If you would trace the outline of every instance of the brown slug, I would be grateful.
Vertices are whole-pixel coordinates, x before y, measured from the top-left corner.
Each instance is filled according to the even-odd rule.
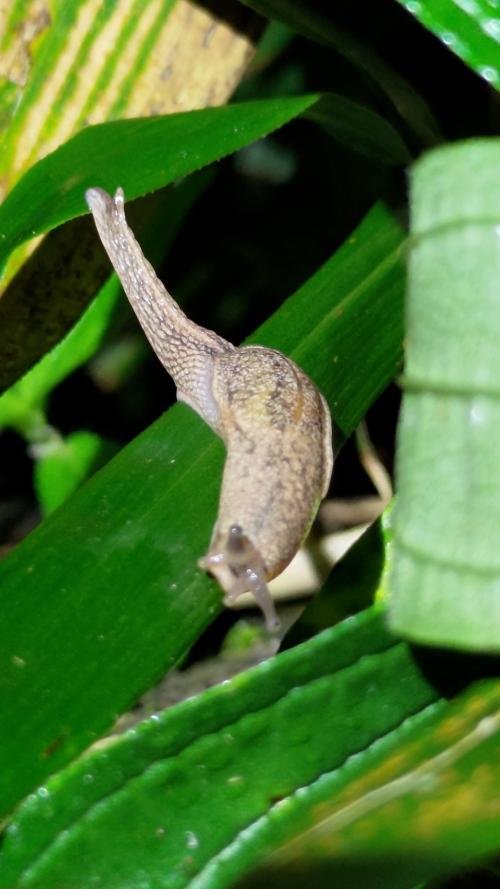
[[[117,189],[114,199],[100,188],[90,188],[85,195],[102,242],[149,341],[177,387],[177,398],[192,407],[224,441],[227,450],[217,519],[207,554],[199,560],[199,566],[216,577],[225,594],[224,603],[231,606],[241,593],[251,591],[264,614],[269,631],[277,630],[279,624],[267,583],[287,566],[305,537],[329,484],[333,463],[331,421],[327,403],[312,381],[293,361],[276,350],[254,345],[237,348],[213,332],[190,321],[161,283],[140,248],[125,219],[123,190]]]

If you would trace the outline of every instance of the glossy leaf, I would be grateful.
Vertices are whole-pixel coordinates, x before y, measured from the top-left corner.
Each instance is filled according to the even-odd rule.
[[[431,31],[450,49],[487,81],[496,87],[500,88],[500,67],[499,54],[500,32],[500,20],[498,16],[498,7],[494,0],[476,0],[469,2],[454,0],[399,0],[402,5]]]
[[[336,23],[334,5],[327,14],[323,5],[303,0],[242,0],[243,3],[270,19],[280,21],[298,33],[316,42],[331,48],[346,58],[370,77],[377,88],[383,91],[390,100],[401,119],[407,122],[424,145],[431,145],[440,139],[438,126],[427,104],[412,86],[373,51],[353,34],[348,32]]]
[[[371,889],[382,885],[391,889],[411,889],[421,880],[430,880],[471,866],[500,850],[500,818],[497,804],[500,787],[500,682],[493,680],[475,685],[450,704],[431,707],[420,717],[408,720],[393,737],[389,735],[361,755],[352,758],[341,769],[321,776],[317,782],[290,800],[287,808],[277,805],[268,817],[254,823],[189,885],[194,889],[204,889],[234,885],[234,878],[267,847],[269,851],[277,841],[285,844],[261,863],[256,873],[236,884],[243,889],[280,885],[298,889],[307,883],[321,889],[337,885],[351,889]]]
[[[398,462],[398,492],[394,530],[394,559],[390,590],[390,622],[395,631],[422,642],[493,652],[500,650],[500,564],[498,542],[500,495],[500,470],[495,443],[500,436],[499,373],[500,305],[498,299],[500,264],[498,213],[500,170],[500,140],[458,143],[430,153],[417,164],[412,175],[412,245],[407,306],[407,364],[404,378],[406,390],[399,431]]]
[[[0,720],[4,728],[0,768],[0,799],[5,810],[94,740],[108,725],[185,652],[221,606],[220,589],[196,568],[196,561],[206,548],[215,516],[223,448],[206,426],[184,405],[177,405],[120,453],[61,509],[55,512],[0,565],[3,607],[0,617],[0,649],[4,654],[0,679]],[[337,444],[354,429],[364,412],[400,367],[402,340],[402,298],[404,269],[400,254],[403,235],[386,208],[376,207],[342,248],[255,334],[254,341],[283,349],[308,371],[329,398],[338,427]],[[377,323],[380,316],[387,319],[381,332]]]
[[[317,107],[322,98],[316,94],[289,98],[262,100],[147,119],[123,120],[87,128],[29,170],[0,207],[0,263],[5,260],[11,251],[26,240],[87,212],[83,194],[86,187],[99,186],[111,191],[121,184],[129,200],[157,189],[237,150],[302,114],[314,113],[338,135],[345,132],[345,142],[366,151],[369,131],[376,121],[379,127],[376,145],[378,157],[386,144],[388,159],[403,162],[409,157],[395,130],[378,115],[349,100],[331,95]]]
[[[414,886],[414,877],[428,878],[500,848],[498,807],[500,722],[500,683],[483,681],[447,705],[432,682],[437,665],[415,656],[410,647],[387,634],[380,609],[372,609],[219,686],[141,723],[137,728],[84,757],[56,776],[23,804],[6,831],[0,855],[0,888],[34,889],[100,883],[112,889],[150,884],[161,889],[223,889],[277,848],[243,884],[265,886],[276,881],[299,887],[309,880],[316,886],[331,886],[334,877],[344,886],[376,887],[385,876],[384,886]],[[452,691],[474,676],[467,662],[454,662]],[[455,817],[443,817],[451,800]]]
[[[318,116],[322,126],[327,126],[346,142],[380,155],[378,144],[386,146],[388,155],[405,157],[405,150],[395,131],[382,119],[356,104],[331,95],[318,98],[308,97],[248,103],[200,112],[146,120],[126,121],[86,130],[36,166],[25,176],[0,208],[0,238],[3,230],[6,257],[14,242],[67,220],[73,215],[87,211],[83,196],[84,186],[100,184],[113,191],[117,184],[123,184],[128,198],[176,179],[247,143],[305,110]],[[78,316],[94,290],[94,281],[105,281],[108,264],[91,226],[84,220],[76,220],[52,236],[53,240],[34,255],[12,282],[0,302],[0,324],[3,334],[0,344],[0,389],[9,386],[52,346]],[[138,153],[143,161],[140,167],[134,162]]]
[[[339,766],[352,754],[365,750],[378,738],[397,729],[406,718],[430,705],[438,695],[416,666],[408,647],[387,635],[380,613],[365,613],[356,619],[322,634],[305,645],[277,657],[204,694],[152,718],[111,745],[84,758],[59,775],[26,802],[6,832],[0,855],[0,888],[43,889],[60,885],[72,889],[98,881],[110,889],[147,885],[176,889],[189,885],[199,872],[248,826],[266,815],[270,806]],[[346,719],[346,709],[354,698],[358,704]],[[313,723],[321,711],[321,732]]]

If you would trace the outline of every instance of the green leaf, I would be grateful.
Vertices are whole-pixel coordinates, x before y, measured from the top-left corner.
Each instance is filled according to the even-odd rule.
[[[323,127],[329,134],[347,147],[351,148],[368,157],[384,163],[406,164],[411,160],[411,156],[397,130],[381,116],[375,112],[341,96],[326,94],[303,115]]]
[[[0,267],[14,248],[28,239],[87,212],[83,194],[86,187],[99,186],[111,191],[121,184],[128,199],[144,195],[223,157],[262,137],[307,111],[313,112],[321,98],[318,94],[288,98],[263,100],[145,119],[123,120],[87,128],[29,170],[0,207]],[[344,141],[366,151],[369,129],[378,121],[377,152],[379,157],[384,151],[384,142],[388,139],[387,156],[394,162],[396,152],[400,163],[409,157],[395,130],[378,115],[347,99],[330,95],[317,111],[321,121],[338,135],[344,133]]]
[[[90,476],[118,450],[117,446],[105,441],[97,434],[86,431],[80,431],[63,438],[56,433],[46,441],[37,446],[37,460],[34,473],[34,483],[36,495],[45,516],[58,507]]]
[[[489,83],[498,88],[500,87],[500,64],[499,57],[500,23],[497,4],[488,0],[474,0],[474,2],[457,2],[453,0],[399,0],[402,5],[439,38],[443,43]]]
[[[350,755],[367,751],[376,739],[396,731],[404,720],[429,706],[438,695],[416,665],[408,646],[389,637],[380,614],[368,612],[197,697],[149,719],[114,743],[83,758],[44,786],[25,803],[7,830],[0,854],[0,887],[26,889],[101,884],[110,889],[146,885],[176,889],[190,885],[227,885],[227,880],[203,880],[203,868],[237,838],[241,831],[267,815],[269,807],[283,799],[290,805],[293,793],[342,765]],[[346,719],[346,710],[354,699],[357,703]],[[322,712],[320,732],[315,724],[318,712]]]
[[[404,403],[400,421],[398,455],[398,495],[395,515],[393,568],[390,586],[390,625],[398,632],[423,642],[492,652],[500,650],[500,564],[498,542],[500,498],[500,468],[495,444],[500,437],[499,362],[500,305],[497,294],[500,271],[498,208],[500,197],[500,140],[478,140],[447,146],[424,157],[413,170],[411,199],[413,243],[409,272],[407,335],[408,345]]]
[[[341,768],[324,775],[290,801],[281,814],[276,810],[253,824],[188,885],[195,889],[234,886],[234,877],[245,871],[266,848],[271,853],[252,875],[236,884],[243,889],[256,889],[271,885],[285,885],[297,889],[307,884],[322,889],[337,885],[350,889],[412,889],[420,879],[425,881],[473,866],[500,850],[500,819],[497,802],[500,789],[500,682],[492,680],[476,684],[447,706],[442,703],[405,722],[395,734],[390,734],[360,755],[351,758]],[[277,842],[285,845],[272,853]]]
[[[206,549],[215,515],[223,453],[222,445],[186,406],[178,404],[110,462],[0,564],[1,585],[0,644],[4,663],[0,672],[0,721],[4,729],[0,756],[0,798],[4,812],[47,776],[85,748],[185,653],[222,604],[220,589],[196,568],[196,560]],[[251,339],[284,350],[312,375],[330,401],[338,427],[336,446],[353,430],[368,407],[400,367],[402,350],[403,234],[388,211],[378,205],[343,246]],[[379,318],[387,319],[380,330]]]
[[[311,40],[333,49],[367,74],[379,90],[383,91],[390,100],[401,119],[408,123],[423,145],[430,146],[440,140],[439,127],[426,103],[413,87],[398,73],[358,38],[336,24],[334,8],[326,14],[324,4],[303,0],[240,0],[245,4],[269,19],[280,21],[298,33]]]

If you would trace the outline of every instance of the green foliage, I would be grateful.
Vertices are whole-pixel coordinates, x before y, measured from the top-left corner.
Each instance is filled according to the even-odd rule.
[[[176,4],[109,1],[89,17],[90,0],[54,4],[52,22],[40,20],[29,48],[27,77],[0,81],[0,116],[6,135],[0,168],[8,193],[0,209],[0,251],[7,282],[0,306],[1,425],[20,433],[35,459],[34,487],[46,519],[0,563],[0,809],[4,831],[0,848],[0,889],[81,889],[85,886],[210,889],[234,886],[411,887],[468,868],[500,852],[498,811],[500,712],[498,662],[480,653],[498,650],[497,538],[496,381],[498,330],[498,142],[479,140],[433,151],[412,172],[412,236],[405,236],[404,164],[445,136],[489,134],[495,108],[491,88],[461,66],[394,2],[332,9],[321,1],[245,0],[244,5],[280,23],[266,37],[238,101],[222,107],[126,120],[164,42],[154,43]],[[404,343],[408,344],[394,540],[389,516],[369,528],[331,573],[318,596],[283,640],[283,653],[140,724],[129,732],[92,746],[169,669],[216,642],[204,632],[221,610],[221,591],[196,565],[207,547],[216,511],[224,447],[185,405],[177,405],[147,425],[166,406],[151,365],[138,361],[133,376],[108,374],[109,391],[99,391],[102,418],[80,419],[80,388],[95,384],[105,348],[127,355],[128,320],[118,285],[84,215],[83,189],[96,184],[111,190],[121,184],[129,200],[151,194],[130,209],[138,236],[155,267],[169,255],[169,274],[188,314],[228,336],[280,349],[299,363],[320,387],[332,410],[336,454],[380,395],[402,371]],[[492,83],[497,66],[490,54],[494,30],[482,5],[423,2],[405,5]],[[0,46],[7,59],[22,30],[28,4],[15,0]],[[138,16],[152,15],[125,79],[119,73]],[[60,109],[42,114],[54,60],[61,63]],[[94,52],[119,19],[123,25],[107,55]],[[118,406],[133,432],[107,434]],[[475,650],[473,655],[413,646],[411,640]],[[109,101],[98,125],[88,127],[103,89]],[[412,570],[402,565],[402,540],[415,542]],[[405,261],[410,245],[409,305],[404,319]],[[232,214],[225,220],[227,194],[240,182]],[[240,242],[232,232],[256,206]],[[244,629],[249,646],[263,642],[260,631]],[[461,90],[458,111],[450,107],[461,77],[469,89]],[[48,236],[27,260],[31,237]],[[268,238],[280,259],[258,252]],[[148,108],[162,106],[156,81]],[[248,257],[252,275],[234,275]],[[421,62],[429,53],[431,91]],[[390,606],[386,606],[388,568],[392,571]],[[184,270],[175,269],[175,257],[185,252]],[[418,45],[413,60],[405,28]],[[259,204],[268,188],[272,204]],[[74,39],[83,19],[88,30]]]
[[[227,880],[203,880],[203,867],[217,868],[219,855],[248,824],[270,817],[269,829],[279,828],[268,808],[306,785],[315,785],[318,776],[339,768],[351,752],[367,751],[376,739],[385,736],[383,747],[407,717],[429,708],[437,693],[416,668],[409,647],[390,638],[379,615],[367,611],[354,622],[325,632],[308,643],[261,665],[234,680],[141,725],[140,729],[77,763],[62,782],[57,776],[20,809],[14,825],[7,833],[1,855],[0,888],[13,885],[43,889],[56,885],[77,886],[77,880],[90,885],[98,878],[111,888],[140,883],[143,870],[158,887],[183,887],[196,878],[206,885],[228,885]],[[353,699],[360,702],[350,718],[339,723],[338,716]],[[321,731],[314,730],[311,720],[322,711]],[[283,807],[278,821],[288,821],[292,812]],[[248,867],[248,853],[243,840],[240,852]],[[25,837],[21,849],[17,843],[18,831]],[[82,837],[86,852],[82,860]],[[364,693],[368,682],[372,693]]]
[[[62,509],[48,519],[0,565],[3,601],[0,623],[0,643],[7,656],[1,695],[6,742],[0,750],[0,798],[6,808],[85,746],[162,674],[185,654],[220,606],[220,592],[195,563],[208,544],[215,515],[223,446],[188,408],[178,404],[125,448]],[[278,347],[294,357],[315,379],[329,399],[343,437],[351,433],[373,399],[386,385],[401,360],[403,269],[400,253],[402,234],[385,207],[376,207],[353,236],[253,337],[253,341]],[[360,350],[366,348],[372,336],[373,372],[367,378],[355,359]],[[334,385],[323,358],[325,352],[344,369]],[[375,321],[381,314],[393,318],[381,338]],[[36,625],[21,618],[31,607],[37,611]],[[70,685],[65,681],[75,662],[80,666]],[[57,748],[49,758],[41,754],[58,738]],[[15,757],[15,770],[2,767]],[[72,574],[71,595],[68,601],[68,574]],[[39,702],[44,699],[51,703],[46,709]],[[347,328],[357,333],[346,338]],[[73,608],[80,616],[76,623]]]
[[[86,187],[99,186],[114,191],[118,183],[124,188],[127,198],[132,199],[176,180],[262,137],[299,115],[310,116],[351,146],[394,162],[404,162],[409,156],[396,131],[378,115],[342,97],[307,95],[276,100],[264,100],[155,118],[120,121],[84,129],[63,146],[31,168],[14,188],[0,208],[0,264],[5,261],[11,251],[29,238],[47,231],[87,211],[83,196]],[[135,161],[139,152],[141,157],[140,168]]]
[[[409,12],[416,16],[424,25],[436,34],[450,50],[454,52],[497,89],[500,85],[500,71],[498,47],[500,35],[500,22],[497,16],[498,9],[496,3],[489,0],[477,0],[473,3],[458,3],[452,0],[399,0]]]
[[[391,598],[391,627],[415,640],[475,650],[500,651],[500,564],[498,558],[496,517],[500,502],[500,476],[495,441],[499,424],[498,399],[500,313],[498,299],[498,282],[500,275],[498,226],[493,223],[497,211],[500,170],[500,141],[484,140],[445,147],[426,156],[413,169],[411,198],[413,242],[408,280],[407,321],[408,350],[404,382],[406,389],[400,426],[398,486]]]

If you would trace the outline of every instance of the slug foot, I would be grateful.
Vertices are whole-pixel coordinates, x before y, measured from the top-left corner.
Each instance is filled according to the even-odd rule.
[[[214,576],[224,591],[224,604],[231,607],[240,595],[246,592],[251,592],[264,615],[267,629],[271,634],[277,632],[281,624],[275,610],[274,602],[267,586],[264,561],[256,548],[239,525],[232,525],[225,538],[220,539],[218,534],[207,555],[199,560],[197,565]]]

